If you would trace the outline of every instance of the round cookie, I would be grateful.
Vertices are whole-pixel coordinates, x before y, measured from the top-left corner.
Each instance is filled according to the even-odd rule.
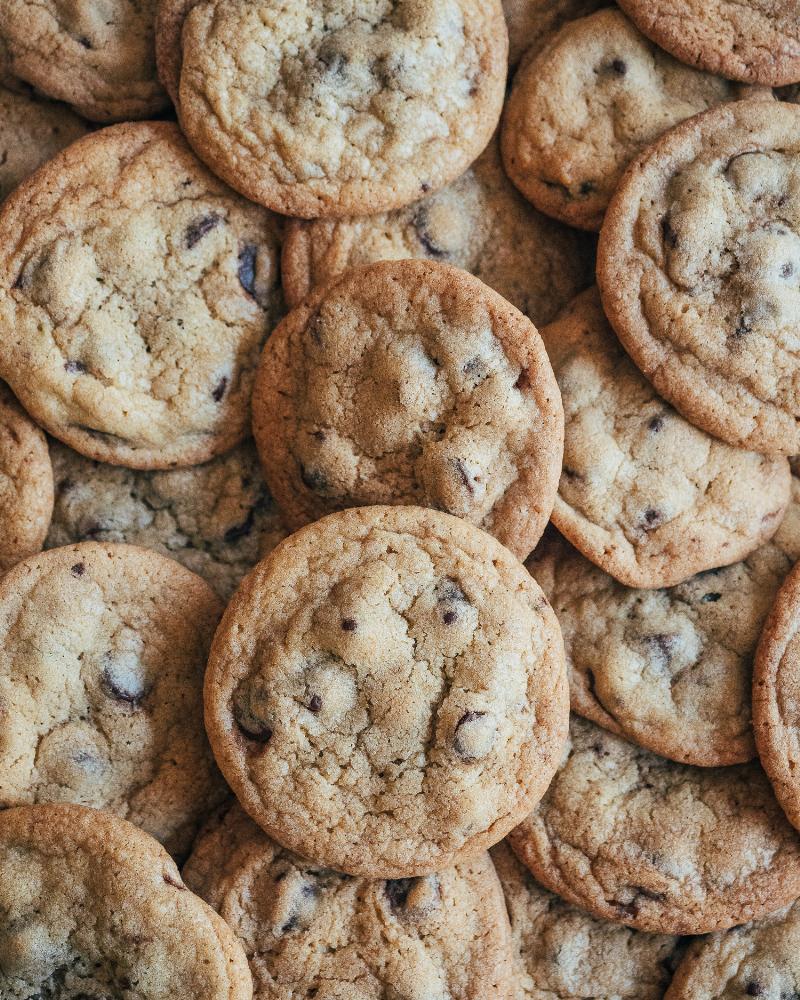
[[[4,0],[0,7],[0,71],[6,76],[23,81],[45,95],[72,105],[78,113],[91,120],[105,122],[144,118],[159,112],[169,104],[156,76],[154,30],[157,0],[110,0],[87,2],[83,0]]]
[[[488,854],[422,878],[381,881],[351,878],[302,859],[275,844],[236,806],[200,837],[182,873],[188,886],[216,909],[242,941],[250,962],[256,1000],[310,1000],[314,998],[378,1000],[389,996],[411,1000],[512,1000],[510,932],[502,892]]]
[[[504,893],[511,923],[515,968],[515,1000],[586,1000],[590,998],[613,998],[617,1000],[662,1000],[680,944],[674,936],[647,934],[597,919],[565,902],[538,885],[504,842],[495,846],[491,853]]]
[[[800,355],[795,344],[800,256],[800,106],[778,102],[753,100],[719,106],[674,128],[640,156],[628,170],[606,214],[598,254],[598,278],[606,313],[632,359],[659,391],[694,424],[728,442],[764,452],[790,455],[800,453],[800,403],[796,389]]]
[[[253,444],[249,441],[205,464],[185,469],[143,472],[95,462],[57,442],[50,442],[55,484],[55,506],[45,547],[52,548],[86,540],[134,544],[163,553],[204,578],[226,601],[248,570],[286,535],[280,514],[265,485]]]
[[[47,533],[53,507],[53,472],[45,436],[22,410],[6,386],[0,382],[0,517],[3,527],[0,537],[0,575],[23,559],[41,550]]]
[[[452,184],[402,209],[373,216],[339,220],[292,221],[288,225],[282,253],[282,283],[288,305],[297,306],[313,287],[326,283],[348,269],[388,259],[420,258],[451,264],[470,271],[538,324],[550,321],[565,304],[591,280],[593,254],[588,240],[541,215],[521,197],[503,172],[497,141],[493,141],[468,171]]]
[[[171,123],[140,123],[112,127],[75,142],[16,189],[0,210],[0,332],[0,371],[27,410],[45,429],[90,458],[138,468],[162,468],[196,464],[227,450],[244,438],[248,428],[251,389],[260,350],[281,309],[278,269],[278,223],[271,214],[235,195],[201,165]]]
[[[0,86],[0,202],[4,199],[19,183],[45,162],[72,142],[86,134],[88,126],[64,106],[32,98]]]
[[[590,230],[600,230],[606,208],[629,161],[673,125],[718,103],[737,99],[739,88],[726,80],[684,66],[645,38],[618,9],[606,9],[567,24],[536,56],[527,59],[518,72],[504,112],[502,146],[505,167],[513,183],[540,210],[571,225]]]
[[[192,145],[217,174],[250,199],[286,214],[305,218],[349,216],[397,208],[458,178],[489,142],[501,113],[507,64],[507,35],[500,0],[400,0],[390,5],[373,1],[311,0],[289,7],[278,0],[161,0],[157,37],[162,77],[175,96],[183,129]]]
[[[286,539],[246,577],[227,610],[214,639],[205,680],[206,725],[218,763],[244,808],[279,843],[323,865],[370,878],[401,878],[428,874],[476,855],[502,838],[539,800],[556,769],[566,733],[568,698],[561,637],[556,619],[537,584],[499,542],[463,521],[438,512],[412,507],[371,507],[333,514]]]
[[[435,262],[409,260],[378,263],[347,273],[313,293],[279,325],[262,353],[253,399],[254,434],[268,483],[290,527],[297,527],[337,509],[368,504],[422,504],[458,515],[490,532],[523,559],[534,548],[550,516],[560,473],[563,443],[563,415],[556,380],[536,328],[509,303],[468,273]]]
[[[202,708],[203,673],[213,633],[222,610],[219,600],[205,582],[173,561],[151,551],[132,546],[84,542],[31,557],[13,568],[0,583],[0,808],[32,803],[69,802],[105,809],[140,826],[179,856],[186,852],[202,818],[225,794],[203,727]]]
[[[723,932],[695,942],[691,945],[678,968],[664,1000],[737,1000],[748,997],[761,997],[765,1000],[792,1000],[800,994],[800,904],[795,904],[764,919]]]
[[[800,4],[795,0],[619,0],[620,5],[634,21],[642,32],[681,61],[735,80],[774,86],[800,81]]]
[[[523,55],[530,56],[538,52],[549,39],[551,35],[569,21],[586,15],[607,4],[610,0],[501,0],[509,34],[509,63],[512,67],[517,65]]]
[[[800,896],[800,836],[787,822],[760,767],[754,763],[714,769],[690,767],[658,757],[585,720],[573,716],[569,753],[539,806],[508,838],[513,850],[545,887],[594,915],[646,931],[673,934],[702,934],[758,918],[783,906]]]
[[[540,332],[558,380],[565,416],[564,464],[552,516],[554,525],[588,558],[628,587],[653,588],[675,585],[700,572],[743,559],[775,534],[790,498],[790,464],[782,457],[769,457],[730,446],[693,426],[661,399],[624,352],[603,314],[596,288],[581,294],[558,319]]]
[[[251,1000],[252,982],[243,949],[228,926],[208,905],[187,890],[172,859],[154,840],[130,824],[105,813],[70,805],[19,807],[0,812],[0,995],[6,1000],[26,1000],[31,997],[82,998],[135,996],[139,1000]]]

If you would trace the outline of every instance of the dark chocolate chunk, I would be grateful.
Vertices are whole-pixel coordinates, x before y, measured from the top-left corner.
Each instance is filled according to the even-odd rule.
[[[221,216],[215,213],[211,213],[197,218],[187,227],[185,235],[185,244],[187,249],[192,249],[201,239],[215,228],[222,220]]]
[[[228,378],[224,375],[212,390],[212,399],[216,402],[220,402],[224,395],[228,385]]]

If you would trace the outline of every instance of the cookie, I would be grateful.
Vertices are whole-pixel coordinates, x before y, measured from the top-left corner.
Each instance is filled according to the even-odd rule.
[[[561,28],[566,22],[584,16],[605,5],[609,0],[501,0],[509,34],[509,64],[515,67],[524,54],[531,55],[539,51],[554,32]]]
[[[205,682],[206,724],[218,763],[243,806],[266,832],[284,846],[320,864],[369,878],[401,878],[426,875],[476,855],[502,838],[539,800],[556,769],[566,733],[568,699],[561,638],[557,622],[540,589],[520,563],[492,538],[462,520],[434,511],[410,507],[371,507],[334,514],[287,538],[247,576],[227,609],[212,646]]]
[[[0,518],[3,528],[0,538],[0,574],[5,572],[17,563],[42,549],[53,509],[53,473],[45,436],[22,410],[6,386],[0,382]]]
[[[0,994],[7,1000],[26,1000],[31,997],[56,998],[135,997],[141,1000],[251,1000],[252,983],[243,949],[230,929],[209,906],[186,889],[173,861],[154,840],[127,822],[104,813],[68,804],[14,808],[0,813]]]
[[[154,35],[155,12],[158,0],[107,0],[87,3],[82,0],[3,0],[0,10],[0,69],[3,75],[21,80],[47,96],[68,103],[80,114],[93,121],[108,122],[147,117],[165,109],[168,100],[156,77]]]
[[[552,516],[553,523],[585,556],[628,587],[651,588],[675,585],[702,571],[741,560],[775,534],[789,501],[791,474],[786,458],[768,457],[727,445],[693,426],[662,400],[626,355],[605,318],[596,288],[578,297],[559,319],[541,331],[558,382],[565,414],[564,464]]]
[[[236,806],[201,836],[182,873],[189,887],[216,908],[242,942],[251,964],[255,1000],[310,1000],[315,997],[378,1000],[389,996],[414,1000],[512,1000],[510,934],[502,891],[488,855],[484,854],[438,873],[420,878],[379,881],[352,878],[302,859],[272,841]]]
[[[205,661],[222,605],[207,584],[182,566],[154,552],[132,546],[85,542],[34,556],[19,564],[0,580],[0,702],[5,720],[0,730],[0,808],[32,803],[69,802],[105,809],[140,826],[179,856],[186,852],[202,818],[225,794],[202,725],[202,686]]]
[[[378,263],[347,273],[313,293],[280,324],[263,351],[253,398],[254,434],[268,483],[291,528],[338,509],[367,504],[422,504],[457,515],[487,530],[523,559],[533,549],[550,516],[560,473],[563,442],[563,414],[554,375],[536,328],[511,305],[468,273],[435,262],[409,260]]]
[[[800,81],[800,4],[795,0],[646,0],[619,0],[620,5],[646,35],[681,61],[735,80],[774,86]]]
[[[800,994],[800,904],[795,904],[767,918],[694,942],[679,965],[666,996],[665,1000],[736,1000],[747,997],[761,997],[765,1000],[792,1000]]]
[[[637,159],[624,177],[605,217],[598,254],[598,278],[606,313],[631,357],[661,394],[697,426],[730,443],[769,453],[800,454],[800,403],[795,386],[800,365],[795,345],[797,282],[800,271],[800,239],[795,231],[795,218],[800,216],[800,106],[756,100],[722,105],[671,130]]]
[[[117,125],[74,143],[15,190],[0,210],[0,327],[0,371],[27,410],[48,431],[88,457],[136,468],[163,468],[200,463],[235,446],[248,432],[250,394],[260,349],[280,311],[278,222],[271,214],[242,200],[211,175],[186,146],[176,126],[166,122]]]
[[[0,86],[0,201],[37,168],[72,142],[86,134],[88,126],[67,108],[62,105],[35,99]]]
[[[646,931],[670,934],[701,934],[739,924],[775,911],[800,896],[800,836],[787,822],[760,767],[754,763],[714,769],[689,767],[654,755],[578,717],[572,717],[570,750],[538,808],[508,838],[514,851],[545,887],[594,915]]]
[[[567,24],[546,46],[519,69],[504,112],[502,146],[505,167],[511,180],[538,209],[571,225],[590,230],[600,230],[606,208],[629,161],[672,126],[721,102],[737,99],[740,87],[726,80],[682,65],[643,36],[618,9],[606,9]]]
[[[281,268],[284,293],[289,306],[297,306],[314,286],[323,285],[348,269],[388,259],[420,258],[451,264],[470,271],[538,324],[550,321],[567,302],[591,281],[592,253],[588,240],[539,214],[517,192],[503,171],[497,143],[493,141],[468,171],[450,185],[402,209],[373,216],[340,220],[291,221],[283,245]]]
[[[57,442],[50,442],[55,482],[55,507],[45,545],[46,549],[87,540],[135,544],[168,555],[205,579],[226,601],[248,570],[286,535],[279,512],[263,480],[254,446],[248,441],[210,462],[192,468],[142,473],[93,461]]]
[[[313,0],[290,8],[279,0],[161,0],[158,38],[163,78],[175,96],[183,129],[192,145],[217,174],[248,198],[285,214],[306,218],[347,216],[390,210],[411,202],[457,178],[487,145],[498,122],[504,94],[508,40],[500,0],[400,0],[391,6],[370,1]]]
[[[553,895],[539,885],[503,842],[492,848],[491,854],[502,885],[511,922],[515,967],[515,1000],[585,1000],[589,998],[613,998],[617,1000],[662,1000],[679,948],[678,939],[673,936],[647,934],[594,918]]]

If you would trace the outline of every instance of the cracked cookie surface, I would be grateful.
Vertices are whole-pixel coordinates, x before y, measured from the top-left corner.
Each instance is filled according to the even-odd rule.
[[[312,294],[279,325],[263,352],[253,399],[254,434],[269,487],[293,528],[340,508],[371,504],[423,504],[457,515],[487,530],[524,559],[542,534],[553,506],[561,464],[564,420],[557,385],[539,335],[529,320],[476,278],[449,266],[423,260],[382,262],[345,274]]]
[[[510,178],[538,209],[571,225],[599,231],[609,201],[628,163],[666,130],[689,117],[722,102],[736,99],[741,88],[725,79],[697,71],[678,62],[644,37],[618,9],[606,9],[566,25],[534,58],[528,58],[515,76],[513,88],[505,108],[502,135],[503,159]]]
[[[280,311],[277,219],[263,209],[246,202],[211,175],[188,149],[176,126],[168,123],[142,123],[109,127],[73,144],[17,189],[0,210],[0,331],[3,337],[0,370],[26,408],[45,429],[90,458],[138,468],[161,468],[195,464],[225,451],[243,439],[248,429],[250,394],[260,349]]]
[[[790,455],[800,453],[800,354],[796,342],[800,308],[800,107],[787,103],[754,100],[722,105],[674,128],[637,159],[624,178],[605,217],[598,253],[598,278],[606,313],[632,359],[659,391],[694,424],[728,442],[764,452]]]
[[[682,61],[732,79],[772,86],[800,81],[800,4],[795,0],[619,0],[620,5],[648,37]]]
[[[264,481],[253,444],[249,441],[205,464],[184,469],[157,471],[137,471],[100,463],[84,457],[58,442],[49,442],[55,482],[55,505],[45,547],[52,548],[87,540],[131,544],[155,550],[174,559],[204,578],[226,601],[248,570],[286,535],[280,515]]]
[[[308,0],[290,7],[276,0],[161,0],[158,39],[162,77],[174,94],[188,140],[221,177],[248,197],[278,211],[307,218],[376,212],[404,205],[458,177],[487,144],[500,117],[506,73],[507,35],[500,0],[363,0]]]
[[[553,523],[586,557],[629,587],[651,588],[675,585],[702,571],[739,561],[769,540],[780,524],[789,501],[791,476],[788,460],[735,448],[694,427],[662,399],[626,355],[605,318],[596,288],[579,295],[560,318],[540,332],[559,383],[565,416],[564,462],[552,516]]]
[[[71,802],[104,809],[139,825],[176,854],[185,853],[204,814],[224,797],[224,787],[202,727],[202,685],[206,657],[222,607],[208,584],[173,561],[139,547],[86,542],[30,557],[0,580],[0,775],[0,808],[30,803]]]
[[[107,122],[147,117],[167,107],[168,100],[156,77],[154,29],[157,0],[5,0],[0,7],[0,73],[22,80],[47,96],[69,103],[84,117],[101,122]]]
[[[491,537],[459,519],[420,507],[371,507],[336,513],[288,538],[249,574],[226,611],[212,647],[205,683],[206,725],[219,764],[243,806],[265,831],[287,847],[337,869],[374,878],[397,878],[427,874],[479,853],[502,838],[538,801],[556,768],[566,732],[567,695],[562,642],[556,620],[540,589],[517,560]]]
[[[536,324],[547,322],[591,280],[591,256],[588,240],[541,215],[521,197],[504,173],[497,143],[494,139],[470,169],[453,183],[419,201],[393,212],[351,219],[289,222],[284,240],[281,267],[284,292],[289,306],[297,306],[313,287],[323,284],[352,267],[361,266],[380,260],[419,258],[451,264],[471,272],[526,314]]]
[[[302,859],[274,843],[236,805],[201,834],[182,874],[188,886],[216,909],[243,942],[253,975],[255,1000],[309,1000],[313,998],[370,1000],[512,1000],[510,935],[502,892],[489,857],[484,854],[431,876],[380,881],[352,878]]]
[[[553,33],[561,28],[566,22],[582,17],[607,4],[608,0],[502,0],[504,13],[509,33],[509,63],[512,67],[517,65],[522,57],[534,54],[541,49]]]
[[[242,947],[222,919],[184,886],[174,862],[154,840],[130,824],[104,813],[74,805],[26,806],[0,812],[0,995],[6,1000],[28,1000],[33,997],[67,1000],[125,996],[142,1000],[251,1000],[253,986]]]
[[[676,763],[639,748],[579,717],[572,717],[569,752],[539,806],[508,838],[515,852],[546,887],[593,914],[646,931],[676,934],[700,934],[756,919],[796,899],[800,891],[800,836],[787,822],[760,767],[754,763],[721,768],[696,768]]]

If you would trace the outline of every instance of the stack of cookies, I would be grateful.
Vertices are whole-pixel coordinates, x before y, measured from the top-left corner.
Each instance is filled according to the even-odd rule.
[[[341,0],[0,0],[0,628],[0,1000],[800,1000],[800,212],[800,1],[746,0]]]

